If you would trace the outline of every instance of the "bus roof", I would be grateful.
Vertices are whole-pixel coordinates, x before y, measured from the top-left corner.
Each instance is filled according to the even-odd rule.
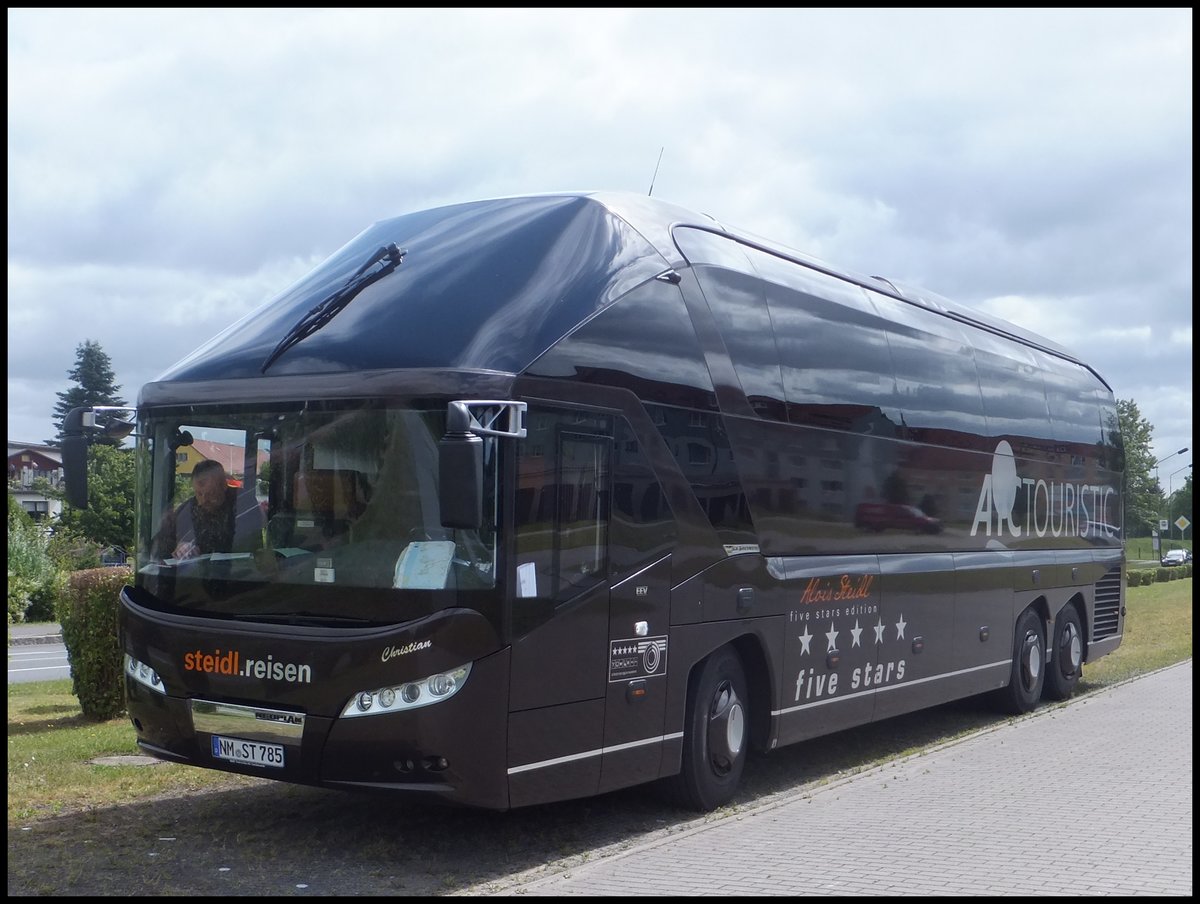
[[[715,219],[657,199],[624,192],[573,192],[524,195],[468,202],[409,213],[372,224],[299,281],[242,318],[162,374],[156,383],[330,374],[369,371],[439,369],[518,374],[557,341],[638,284],[687,263],[670,235],[674,226],[687,225],[715,231],[865,287],[1020,340],[1083,364],[1055,342],[927,292],[832,267],[781,245],[723,225]],[[389,273],[353,295],[313,331],[305,332],[280,354],[279,342],[348,285],[367,261],[393,243],[402,251],[402,261]]]

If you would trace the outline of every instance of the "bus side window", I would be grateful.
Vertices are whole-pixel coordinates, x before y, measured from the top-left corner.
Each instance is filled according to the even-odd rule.
[[[656,559],[670,552],[677,540],[677,531],[669,502],[660,484],[628,422],[620,417],[617,421],[612,467],[610,542],[610,571],[614,583],[634,573]]]
[[[520,450],[516,519],[517,541],[517,598],[548,598],[561,603],[608,576],[609,470],[612,436],[573,432],[582,425],[554,415],[537,417],[531,415],[529,433]]]

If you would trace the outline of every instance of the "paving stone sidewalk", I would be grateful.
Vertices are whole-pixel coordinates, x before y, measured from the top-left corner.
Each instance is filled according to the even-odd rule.
[[[552,876],[534,878],[490,892],[498,895],[743,896],[1087,895],[1191,896],[1193,888],[1192,803],[1192,661],[1188,661],[1061,705],[1040,707],[1035,713],[938,748],[741,814],[656,840]]]

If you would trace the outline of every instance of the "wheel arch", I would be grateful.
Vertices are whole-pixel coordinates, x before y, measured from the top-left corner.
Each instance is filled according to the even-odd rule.
[[[1031,609],[1037,613],[1042,623],[1043,633],[1043,640],[1047,639],[1049,635],[1049,629],[1053,622],[1050,611],[1050,602],[1044,594],[1038,596],[1017,612],[1014,620],[1014,624],[1025,610]]]
[[[741,661],[747,684],[751,749],[761,753],[768,749],[771,730],[771,704],[774,688],[766,653],[760,638],[750,632],[731,639],[728,645],[733,647]]]

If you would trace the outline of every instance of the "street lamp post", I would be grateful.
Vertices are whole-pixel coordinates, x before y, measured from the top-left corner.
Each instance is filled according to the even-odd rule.
[[[1156,484],[1158,488],[1161,494],[1161,484],[1159,483],[1158,470],[1159,465],[1173,457],[1188,451],[1188,447],[1183,447],[1175,452],[1171,453],[1156,461],[1154,465],[1156,474]]]
[[[1160,496],[1159,520],[1162,521],[1162,509],[1161,505],[1163,498],[1159,477],[1158,466],[1173,457],[1188,451],[1188,447],[1184,447],[1156,461],[1154,465],[1156,489]],[[1155,543],[1156,547],[1160,544]]]

